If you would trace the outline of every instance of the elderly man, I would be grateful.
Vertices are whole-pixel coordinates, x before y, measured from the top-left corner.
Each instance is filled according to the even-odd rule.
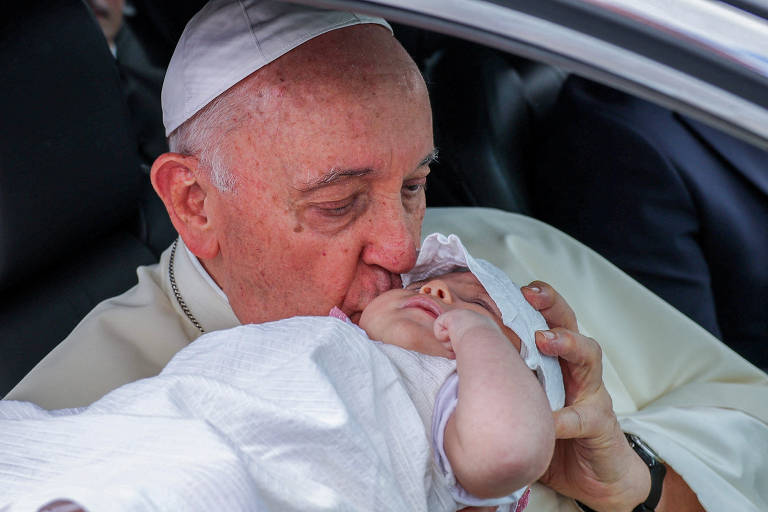
[[[170,65],[163,91],[164,119],[171,149],[154,162],[151,180],[180,236],[156,266],[140,269],[137,287],[98,306],[59,347],[46,357],[7,397],[56,408],[88,404],[121,384],[157,374],[173,355],[204,332],[298,315],[325,315],[337,305],[355,321],[372,297],[401,283],[398,275],[414,265],[425,211],[424,188],[434,155],[429,100],[420,72],[381,19],[267,3],[213,1],[189,23]],[[766,377],[712,341],[590,253],[550,229],[513,216],[491,212],[482,218],[470,213],[452,224],[439,212],[427,223],[433,228],[457,231],[471,241],[476,230],[507,243],[523,263],[500,262],[517,280],[538,270],[554,277],[559,290],[590,303],[576,312],[604,344],[605,361],[596,342],[580,334],[573,311],[551,287],[537,281],[523,290],[529,301],[544,314],[552,330],[536,335],[541,351],[562,358],[568,406],[555,414],[558,442],[553,463],[541,482],[555,490],[536,493],[530,510],[579,510],[572,497],[598,510],[701,510],[698,498],[709,508],[738,501],[743,510],[758,510],[767,497],[711,461],[720,448],[734,451],[753,482],[766,473],[750,466],[749,443],[768,441],[767,410],[758,397],[765,392]],[[650,438],[667,463],[666,474],[657,470],[663,463],[626,440],[613,409],[621,412],[624,429]],[[680,337],[681,353],[659,365],[652,355],[672,333]],[[736,438],[708,448],[712,436],[723,428]],[[680,365],[696,352],[709,354],[708,364]],[[584,292],[585,282],[613,281],[620,283]],[[616,309],[616,293],[626,293],[625,307]],[[659,315],[656,325],[649,325],[643,315]],[[619,325],[619,330],[601,329],[600,323]],[[704,422],[713,430],[693,433]]]

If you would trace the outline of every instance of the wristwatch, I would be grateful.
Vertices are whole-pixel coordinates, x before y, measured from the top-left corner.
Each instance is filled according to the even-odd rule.
[[[624,433],[630,445],[648,467],[650,472],[651,480],[651,488],[648,496],[646,500],[633,509],[633,512],[654,512],[660,500],[663,482],[666,472],[666,467],[662,459],[647,445],[636,435],[629,433]],[[577,504],[581,507],[584,512],[595,512],[594,510],[577,501]]]
[[[663,461],[657,454],[636,435],[629,433],[624,433],[630,445],[645,463],[649,467],[651,479],[651,488],[648,496],[646,500],[635,508],[632,512],[653,512],[661,499],[663,481],[666,473],[666,467]]]

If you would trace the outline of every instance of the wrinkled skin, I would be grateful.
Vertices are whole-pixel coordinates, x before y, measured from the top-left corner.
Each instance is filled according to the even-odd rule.
[[[425,84],[413,61],[386,29],[371,24],[336,30],[302,45],[240,83],[254,99],[248,115],[225,139],[228,164],[238,181],[233,192],[222,192],[213,187],[191,156],[156,162],[153,174],[156,188],[173,190],[174,179],[187,187],[176,187],[179,216],[173,221],[188,246],[227,295],[234,312],[242,323],[264,322],[301,314],[324,315],[337,305],[356,322],[363,308],[381,292],[400,285],[399,274],[410,269],[415,261],[425,207],[424,190],[433,148],[431,112]],[[186,172],[177,169],[183,162]]]

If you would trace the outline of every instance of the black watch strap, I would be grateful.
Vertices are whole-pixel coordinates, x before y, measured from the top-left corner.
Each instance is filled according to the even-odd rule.
[[[646,500],[633,509],[633,512],[654,512],[661,498],[663,482],[666,472],[666,467],[661,459],[638,437],[633,434],[624,433],[630,445],[648,467],[650,472],[651,480],[651,488],[648,496]],[[577,501],[577,503],[584,512],[595,512],[593,509]]]
[[[661,498],[663,482],[666,472],[666,467],[661,459],[638,437],[633,434],[624,433],[630,445],[645,463],[649,468],[651,479],[651,488],[648,496],[646,500],[635,508],[632,512],[654,512]]]

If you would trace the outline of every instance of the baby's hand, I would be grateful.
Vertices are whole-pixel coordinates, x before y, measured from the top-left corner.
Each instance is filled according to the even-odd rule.
[[[479,313],[470,310],[462,309],[456,309],[443,313],[436,319],[433,325],[435,338],[440,342],[449,350],[453,352],[456,344],[461,343],[464,339],[466,334],[472,330],[478,328],[493,329],[500,333],[498,325],[491,319]]]

